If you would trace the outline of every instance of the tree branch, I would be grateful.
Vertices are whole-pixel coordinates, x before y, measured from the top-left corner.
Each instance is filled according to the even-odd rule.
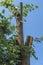
[[[28,46],[32,46],[33,38],[32,36],[27,36],[26,39],[25,45]]]

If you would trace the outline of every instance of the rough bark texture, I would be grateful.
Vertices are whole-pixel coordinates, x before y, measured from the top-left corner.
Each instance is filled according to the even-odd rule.
[[[32,47],[32,45],[33,37],[31,36],[27,36],[26,39],[25,45],[28,47]],[[24,60],[24,65],[30,65],[30,54],[28,58],[27,55]]]
[[[22,65],[30,65],[30,58],[27,57],[29,56],[25,56],[22,61]]]
[[[19,59],[22,61],[17,64],[18,65],[22,65],[23,55],[23,49],[22,49],[24,45],[24,41],[23,32],[23,28],[22,15],[22,1],[20,4],[20,13],[18,13],[18,15],[16,17],[16,25],[17,29],[16,27],[17,31],[17,39],[21,48],[21,52],[19,58]]]
[[[31,36],[27,36],[26,39],[25,45],[28,46],[32,46],[33,37]]]
[[[25,53],[23,52],[24,40],[23,36],[24,38],[23,33],[23,28],[22,15],[22,1],[20,4],[20,12],[16,17],[16,25],[17,29],[16,27],[17,31],[17,39],[19,42],[20,48],[21,46],[21,51],[19,59],[22,61],[15,65],[30,65],[30,55],[28,59],[28,56],[25,56]],[[33,45],[32,44],[32,40],[34,39],[30,36],[28,36],[26,40],[26,44],[24,45],[29,46]]]
[[[19,44],[23,46],[24,42],[23,37],[23,24],[20,19],[20,17],[17,17],[16,20],[16,25],[17,29],[16,27],[17,31],[17,39],[19,40]]]
[[[0,25],[0,32],[3,36],[3,31]]]

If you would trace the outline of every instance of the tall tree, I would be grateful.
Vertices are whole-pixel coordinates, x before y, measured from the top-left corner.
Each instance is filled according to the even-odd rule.
[[[5,0],[0,2],[0,6],[3,6],[5,8],[1,10],[3,11],[0,13],[0,64],[3,65],[1,64],[6,65],[14,65],[16,63],[18,65],[30,65],[30,56],[32,55],[37,59],[36,55],[35,57],[35,52],[33,48],[32,47],[32,41],[35,40],[33,41],[38,41],[43,40],[42,36],[41,38],[34,39],[32,36],[27,36],[26,38],[26,42],[24,43],[23,29],[23,19],[22,20],[23,16],[25,18],[27,15],[29,10],[30,11],[31,11],[35,9],[36,8],[38,8],[38,6],[36,6],[33,4],[27,4],[23,6],[23,4],[24,3],[20,2],[20,8],[17,8],[13,3],[12,5],[13,0],[8,1],[10,0]],[[12,26],[10,23],[10,22],[15,16],[16,22],[16,26]],[[6,10],[8,9],[9,13],[10,11],[10,16],[7,17],[4,15]],[[8,40],[6,37],[8,35],[9,36],[10,34],[11,38],[10,36]],[[24,20],[25,22],[26,20],[24,18]],[[16,33],[14,32],[17,31]],[[15,28],[16,28],[16,29],[15,30]],[[4,38],[3,39],[3,37],[4,37]]]

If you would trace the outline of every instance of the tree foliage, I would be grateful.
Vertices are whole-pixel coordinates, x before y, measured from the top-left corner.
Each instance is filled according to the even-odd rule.
[[[16,36],[15,29],[16,31],[16,26],[10,24],[12,23],[10,22],[14,17],[14,13],[16,12],[19,13],[20,12],[18,8],[15,12],[15,9],[17,7],[13,4],[11,4],[15,1],[13,0],[4,0],[0,2],[0,7],[4,6],[3,7],[5,8],[1,10],[3,11],[0,13],[0,27],[2,28],[3,32],[3,33],[2,35],[0,31],[0,65],[14,65],[14,64],[22,61],[18,60],[20,52],[20,47],[21,46],[17,45],[16,39],[15,41]],[[36,6],[33,4],[27,4],[23,6],[23,17],[25,18],[27,16],[28,12],[30,12],[36,8],[38,8],[38,6]],[[32,55],[37,59],[36,55],[35,57],[35,52],[33,48],[30,48],[24,45],[23,50],[26,55],[29,56],[29,54]],[[11,14],[7,17],[4,15],[6,11],[7,8],[10,13]],[[7,36],[12,35],[8,40],[6,36],[9,35]],[[26,20],[25,19],[25,21],[26,21]],[[14,33],[14,34],[13,35],[13,33]]]
[[[0,65],[3,65],[1,64],[6,65],[14,65],[14,63],[18,63],[20,61],[18,60],[17,60],[19,56],[18,54],[20,53],[20,47],[17,45],[16,44],[15,40],[12,39],[14,38],[11,38],[8,40],[2,37],[2,35],[0,35]]]

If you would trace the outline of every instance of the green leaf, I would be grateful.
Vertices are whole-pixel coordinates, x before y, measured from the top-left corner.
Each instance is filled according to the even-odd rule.
[[[9,1],[6,1],[6,4],[9,4]]]
[[[38,8],[38,6],[34,6],[37,8]]]
[[[24,22],[26,22],[26,20],[27,19],[23,18]]]
[[[12,2],[15,0],[10,0]]]
[[[5,10],[3,8],[2,13],[5,13]]]
[[[31,9],[34,10],[34,8]]]
[[[9,11],[12,12],[12,8],[10,8]]]

